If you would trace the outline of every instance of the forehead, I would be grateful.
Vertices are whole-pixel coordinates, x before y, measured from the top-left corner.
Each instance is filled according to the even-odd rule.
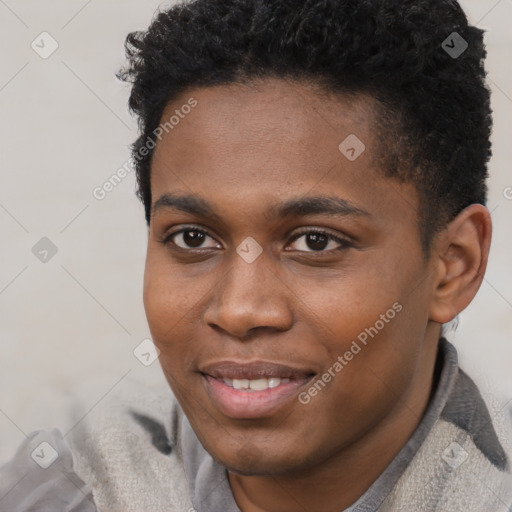
[[[209,87],[189,89],[171,102],[164,111],[160,122],[164,123],[170,119],[193,97],[197,102],[197,106],[174,126],[166,143],[171,146],[177,134],[180,143],[185,140],[193,141],[195,147],[203,149],[214,146],[216,152],[228,146],[230,150],[241,149],[245,150],[262,143],[270,149],[280,146],[283,151],[287,147],[300,145],[305,151],[316,148],[316,153],[324,152],[328,156],[336,153],[340,142],[352,132],[369,145],[373,144],[373,132],[376,128],[373,112],[374,101],[369,96],[361,95],[347,97],[332,93],[317,85],[272,78],[268,78],[244,84],[231,84]]]
[[[399,185],[384,177],[377,156],[381,151],[381,135],[377,129],[372,99],[363,95],[346,97],[330,93],[320,87],[277,79],[267,79],[258,82],[189,89],[167,106],[162,115],[162,125],[172,117],[180,120],[158,141],[153,159],[151,181],[153,203],[164,193],[178,193],[210,198],[210,203],[229,207],[231,203],[268,212],[270,203],[303,196],[337,196],[353,204],[365,204],[378,213],[379,207],[389,203],[390,197],[382,192]],[[197,103],[193,109],[182,108],[192,100]],[[410,210],[414,205],[412,199],[403,206]]]

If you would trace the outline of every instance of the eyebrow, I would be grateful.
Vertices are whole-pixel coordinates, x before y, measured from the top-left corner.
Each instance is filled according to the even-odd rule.
[[[371,217],[370,213],[352,204],[348,201],[337,197],[321,196],[314,196],[312,197],[301,197],[288,200],[271,206],[266,214],[270,217],[297,217],[315,214],[326,214],[340,216],[358,216]],[[176,209],[191,214],[220,220],[220,216],[215,211],[214,207],[207,201],[197,196],[189,195],[163,194],[154,204],[152,210],[152,215],[163,209]]]

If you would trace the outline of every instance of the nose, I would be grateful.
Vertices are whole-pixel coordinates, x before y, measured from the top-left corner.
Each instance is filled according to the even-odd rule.
[[[277,269],[271,267],[263,254],[255,261],[248,263],[235,253],[228,272],[215,289],[214,293],[205,310],[204,319],[208,325],[239,339],[247,339],[260,330],[283,331],[289,330],[293,322],[289,292],[282,279],[277,276]]]

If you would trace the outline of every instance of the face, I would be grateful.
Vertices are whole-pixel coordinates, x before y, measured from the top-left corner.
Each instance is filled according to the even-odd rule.
[[[151,182],[153,204],[144,285],[144,303],[153,340],[161,352],[159,360],[168,381],[202,444],[218,462],[235,472],[246,474],[288,474],[309,469],[344,451],[387,419],[410,393],[424,358],[425,329],[428,322],[430,271],[421,249],[417,217],[417,195],[413,186],[385,178],[376,155],[381,151],[369,98],[352,99],[322,94],[307,85],[268,79],[258,83],[190,89],[165,109],[162,123],[180,110],[180,119],[158,142],[153,159]]]

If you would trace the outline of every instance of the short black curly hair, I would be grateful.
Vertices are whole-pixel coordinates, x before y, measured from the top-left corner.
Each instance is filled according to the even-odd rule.
[[[392,144],[386,148],[384,171],[386,175],[415,185],[419,194],[419,218],[423,247],[428,250],[433,235],[468,205],[486,202],[487,163],[491,155],[490,144],[491,125],[490,92],[485,82],[483,30],[468,25],[464,12],[455,0],[193,0],[175,4],[155,16],[148,30],[129,33],[125,43],[128,65],[120,71],[119,78],[133,84],[128,106],[138,116],[140,135],[131,148],[135,161],[139,196],[144,205],[147,224],[151,219],[151,162],[153,149],[146,150],[167,104],[188,88],[245,82],[261,78],[278,77],[323,85],[326,90],[344,95],[365,94],[376,100],[379,136]]]

